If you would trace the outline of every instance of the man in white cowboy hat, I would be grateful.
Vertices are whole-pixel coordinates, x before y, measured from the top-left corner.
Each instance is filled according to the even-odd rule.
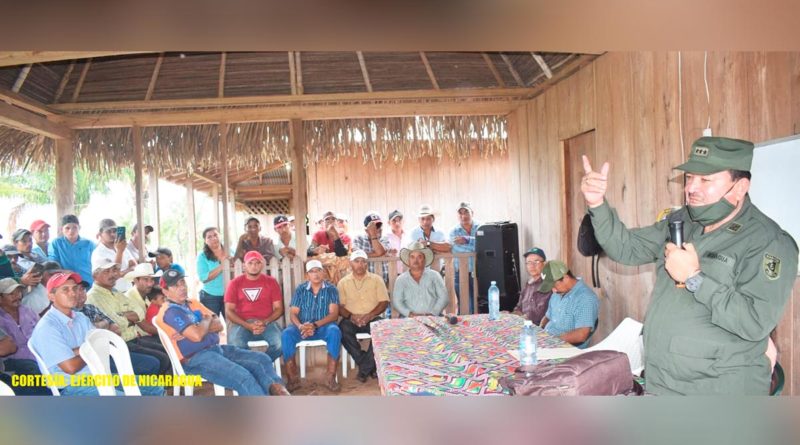
[[[435,218],[434,211],[430,205],[422,205],[418,212],[419,223],[420,225],[412,230],[410,237],[413,241],[417,241],[436,253],[449,253],[451,250],[451,245],[447,240],[447,234],[443,231],[436,230],[433,225]]]
[[[124,276],[125,281],[134,284],[125,294],[131,304],[131,308],[137,315],[140,321],[137,325],[150,335],[157,336],[157,331],[154,325],[146,320],[145,316],[149,302],[146,297],[152,289],[155,283],[154,279],[162,274],[154,273],[153,266],[149,263],[142,263],[135,266],[135,268]]]
[[[450,301],[443,279],[440,274],[428,268],[433,260],[433,253],[430,248],[419,242],[414,242],[400,252],[400,259],[409,269],[397,278],[392,296],[392,305],[403,317],[412,317],[422,315],[440,315]]]

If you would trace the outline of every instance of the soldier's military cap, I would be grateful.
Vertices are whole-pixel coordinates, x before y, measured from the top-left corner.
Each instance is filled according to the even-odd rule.
[[[748,141],[722,137],[701,137],[694,142],[687,162],[676,167],[676,169],[691,173],[704,175],[716,173],[727,170],[733,170],[750,171],[753,155],[754,144]]]

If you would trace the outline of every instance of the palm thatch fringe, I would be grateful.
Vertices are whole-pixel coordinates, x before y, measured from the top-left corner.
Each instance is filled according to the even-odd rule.
[[[304,121],[303,128],[305,138],[304,164],[324,162],[333,163],[344,157],[360,157],[364,164],[371,162],[376,169],[386,162],[403,163],[406,159],[415,160],[428,155],[440,161],[444,155],[461,162],[476,150],[482,157],[505,153],[507,149],[507,124],[505,116],[448,116],[444,117],[417,117]],[[143,156],[145,166],[161,173],[178,170],[190,172],[218,167],[220,134],[218,125],[187,125],[142,128]],[[227,138],[230,168],[260,170],[277,161],[288,162],[292,159],[289,147],[289,126],[287,122],[229,123]],[[98,174],[112,174],[133,164],[131,127],[76,131],[74,150],[76,164]],[[54,145],[52,140],[0,125],[0,169],[6,172],[54,163]]]

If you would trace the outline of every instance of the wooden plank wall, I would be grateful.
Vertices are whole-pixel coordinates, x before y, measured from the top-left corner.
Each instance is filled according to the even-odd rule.
[[[363,218],[368,211],[375,210],[385,219],[392,210],[399,209],[405,214],[405,228],[408,232],[417,225],[416,212],[422,204],[432,205],[436,213],[435,228],[448,230],[457,224],[457,205],[464,200],[471,202],[475,211],[475,219],[481,222],[504,220],[518,221],[518,205],[511,205],[518,196],[517,187],[511,184],[509,153],[482,158],[476,153],[460,163],[446,156],[439,162],[429,157],[400,164],[388,162],[377,168],[371,164],[363,164],[360,158],[343,158],[333,165],[325,163],[308,166],[309,198],[309,213],[315,221],[327,210],[346,213],[350,218],[350,234],[363,234]]]
[[[682,177],[670,169],[682,161],[693,140],[701,136],[710,114],[713,134],[760,141],[800,134],[800,53],[752,53],[712,52],[708,54],[708,79],[711,106],[707,103],[703,76],[704,56],[702,52],[682,53],[681,58],[681,93],[679,98],[678,53],[637,52],[633,53],[607,53],[510,115],[511,175],[519,175],[510,182],[519,184],[520,194],[516,199],[522,216],[531,222],[521,229],[521,246],[536,244],[544,248],[550,259],[562,256],[563,198],[563,140],[594,129],[596,133],[597,168],[607,159],[611,164],[608,199],[628,226],[651,224],[661,209],[682,204]],[[603,337],[626,316],[643,319],[654,280],[653,267],[626,267],[602,257],[600,264],[602,286],[607,296],[601,315],[599,338]],[[777,332],[777,342],[787,374],[786,393],[800,394],[800,303],[794,300]],[[580,275],[588,277],[589,270],[575,270]],[[800,294],[799,280],[793,300]],[[683,128],[682,148],[680,122]]]

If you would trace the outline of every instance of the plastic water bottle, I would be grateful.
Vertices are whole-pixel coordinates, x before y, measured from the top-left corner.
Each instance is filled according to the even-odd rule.
[[[531,320],[525,320],[520,338],[520,344],[519,348],[520,354],[520,366],[530,366],[538,364],[537,355],[536,334]]]
[[[499,289],[496,284],[496,281],[492,281],[488,291],[489,318],[491,320],[499,320]]]

